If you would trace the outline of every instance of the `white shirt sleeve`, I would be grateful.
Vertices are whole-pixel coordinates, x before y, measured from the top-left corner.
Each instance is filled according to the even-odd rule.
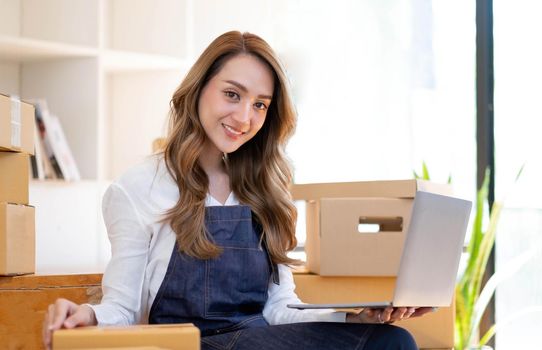
[[[142,221],[141,216],[129,195],[120,184],[113,183],[104,194],[102,205],[103,215],[111,246],[111,259],[104,273],[102,282],[103,296],[101,304],[91,306],[95,313],[99,325],[128,325],[136,323],[142,308],[142,288],[148,259],[151,236],[151,230]]]
[[[278,265],[279,273],[280,285],[277,285],[270,281],[268,293],[268,298],[263,311],[263,316],[270,325],[304,322],[345,322],[346,316],[346,312],[336,312],[331,309],[324,309],[302,310],[287,308],[287,304],[301,303],[295,292],[295,284],[293,279],[293,275],[290,268],[282,264]]]

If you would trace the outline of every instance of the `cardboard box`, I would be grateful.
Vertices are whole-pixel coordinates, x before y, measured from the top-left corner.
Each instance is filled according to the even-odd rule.
[[[359,182],[325,183],[303,184],[296,184],[291,186],[290,191],[294,200],[302,200],[309,201],[324,198],[380,197],[387,198],[414,198],[415,194],[418,190],[439,193],[445,195],[452,195],[452,189],[450,185],[433,183],[428,181],[412,179],[408,180],[367,181]]]
[[[125,346],[127,347],[121,346],[123,347],[109,348],[110,347],[104,348],[85,348],[85,350],[171,350],[168,348],[164,348],[156,346]]]
[[[85,327],[66,330],[67,329],[60,330],[53,333],[53,350],[80,349],[94,349],[102,347],[109,348],[128,348],[148,346],[153,346],[173,350],[196,350],[200,349],[200,330],[191,324],[177,324],[175,325],[142,325],[123,327]]]
[[[35,211],[33,207],[29,206],[19,205],[4,203],[0,203],[0,275],[15,275],[26,274],[35,272]]]
[[[329,276],[397,276],[403,246],[409,224],[413,200],[409,199],[375,198],[324,198],[320,200],[309,202],[306,207],[307,223],[307,238],[305,248],[307,256],[307,264],[309,271]],[[367,232],[363,228],[363,224],[380,226],[379,232]]]
[[[328,277],[305,273],[294,273],[294,279],[296,286],[296,293],[303,302],[312,303],[342,303],[366,301],[370,302],[392,300],[395,287],[396,277]],[[455,303],[449,307],[440,308],[435,312],[429,313],[424,316],[394,323],[396,325],[407,329],[414,337],[420,349],[453,348],[454,344]]]
[[[5,95],[0,94],[0,150],[23,152],[29,154],[34,154],[35,114],[35,109],[33,105]]]
[[[152,346],[131,346],[129,347],[109,347],[103,348],[105,347],[99,347],[87,348],[84,350],[172,350],[169,348],[160,347]]]
[[[306,199],[306,221],[307,235],[305,249],[309,271],[326,276],[397,276],[403,246],[409,224],[413,200],[418,190],[451,195],[451,187],[420,180],[400,180],[398,181],[379,181],[344,183],[294,185],[291,190],[294,199]]]
[[[43,321],[45,312],[50,304],[54,303],[57,298],[64,298],[79,304],[86,303],[96,303],[90,295],[96,296],[98,290],[101,298],[101,286],[102,274],[41,275],[31,274],[19,276],[0,277],[0,349],[21,350],[44,350],[42,338]]]
[[[29,204],[29,165],[29,155],[23,153],[7,152],[0,152],[0,202],[6,202],[20,204]]]

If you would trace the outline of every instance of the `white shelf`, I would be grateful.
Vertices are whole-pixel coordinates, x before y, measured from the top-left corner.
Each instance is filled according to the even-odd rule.
[[[101,51],[94,48],[87,47],[29,38],[0,35],[0,61],[21,63],[28,62],[33,62],[66,58],[80,58],[101,57],[103,68],[106,72],[131,71],[171,70],[176,69],[182,70],[187,68],[189,63],[185,60],[169,56],[108,49]]]
[[[193,34],[186,19],[192,17],[191,0],[140,0],[135,6],[133,0],[0,0],[0,92],[17,95],[24,99],[37,98],[46,99],[50,112],[58,116],[83,179],[76,182],[54,180],[30,182],[30,201],[36,208],[36,246],[37,272],[67,272],[102,271],[109,259],[110,249],[101,214],[101,201],[108,184],[128,167],[150,154],[152,141],[163,135],[171,97],[191,62],[187,43]]]
[[[107,72],[137,71],[164,70],[183,70],[188,67],[189,63],[185,60],[174,57],[153,54],[139,53],[126,51],[106,49],[100,56],[102,59],[102,67]]]
[[[2,61],[15,62],[28,62],[66,58],[72,58],[95,57],[98,55],[98,50],[93,48],[42,40],[28,38],[0,35],[0,57]]]
[[[41,98],[46,99],[50,112],[58,116],[83,179],[96,180],[115,178],[134,162],[150,153],[152,140],[163,135],[171,97],[191,62],[188,58],[186,43],[188,35],[187,22],[180,19],[190,16],[187,11],[192,0],[141,0],[135,8],[132,0],[57,0],[53,1],[31,0],[14,0],[0,7],[0,92],[17,95],[24,99]],[[140,140],[134,145],[133,138]]]

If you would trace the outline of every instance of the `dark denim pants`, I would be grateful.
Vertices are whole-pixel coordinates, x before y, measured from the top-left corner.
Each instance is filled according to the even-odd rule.
[[[247,328],[228,333],[203,337],[201,341],[201,350],[306,350],[331,350],[335,349],[354,350],[405,350],[418,349],[416,344],[410,333],[402,328],[391,325],[337,323],[325,322],[313,322],[309,323],[298,323],[252,328]]]

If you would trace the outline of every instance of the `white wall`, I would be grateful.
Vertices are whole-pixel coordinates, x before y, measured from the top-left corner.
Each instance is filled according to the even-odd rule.
[[[151,146],[154,139],[161,137],[166,133],[170,99],[182,77],[181,73],[177,71],[158,71],[160,72],[121,73],[113,74],[108,77],[108,93],[110,98],[115,100],[114,105],[110,105],[109,117],[107,123],[109,138],[115,141],[107,151],[108,157],[108,164],[107,169],[111,170],[107,177],[113,179],[119,176],[131,166],[141,161],[151,153]]]
[[[30,202],[36,209],[36,274],[90,273],[103,272],[110,257],[110,248],[101,211],[101,199],[105,190],[109,184],[108,182],[84,181],[73,183],[32,181],[30,185]]]

